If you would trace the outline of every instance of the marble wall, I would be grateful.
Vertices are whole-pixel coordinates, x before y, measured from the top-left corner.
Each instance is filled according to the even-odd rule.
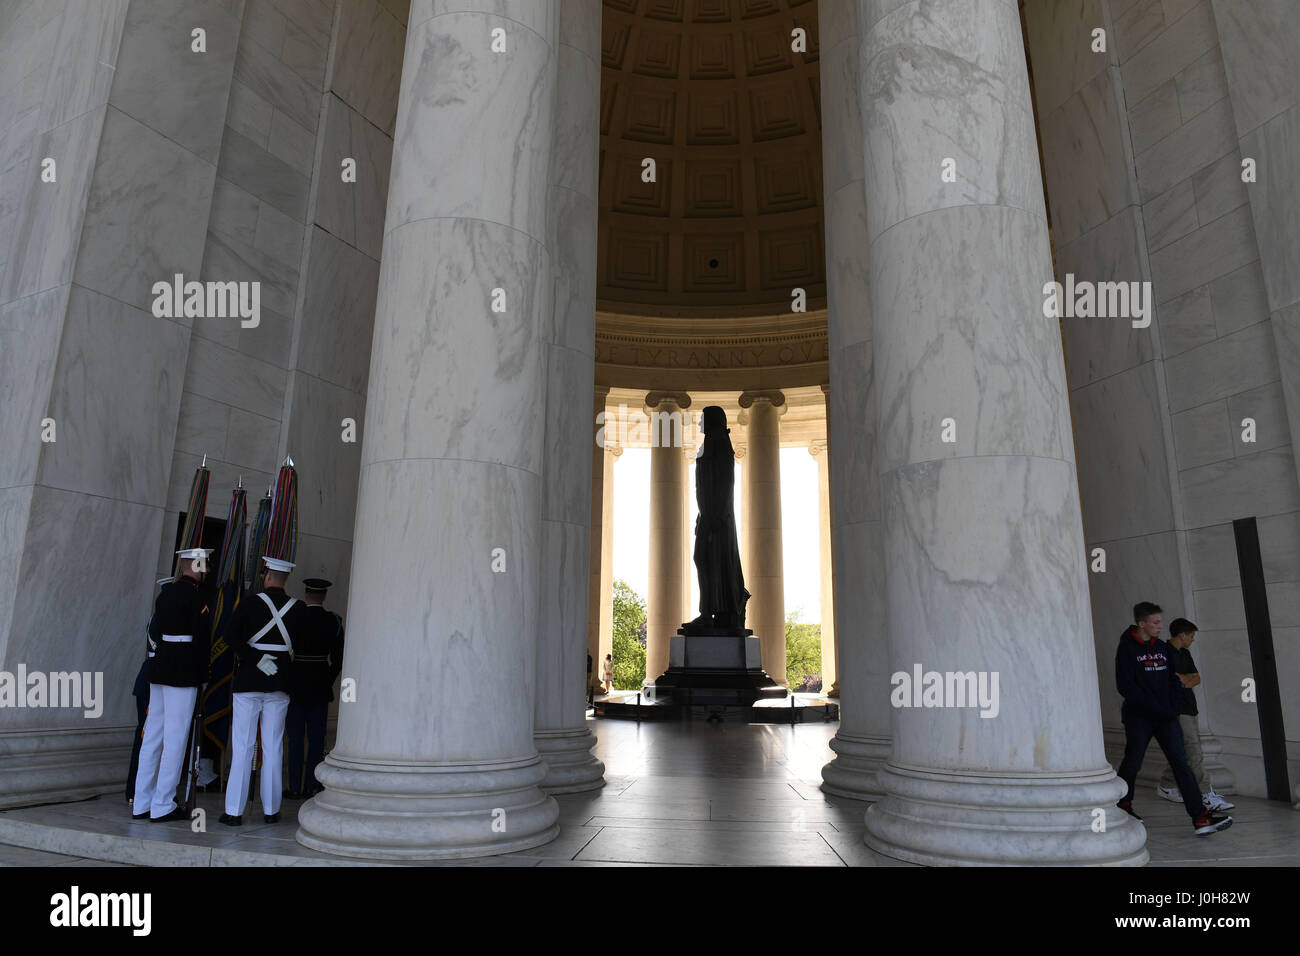
[[[105,696],[101,715],[87,719],[79,709],[6,709],[0,713],[0,764],[21,760],[24,773],[0,773],[0,804],[74,796],[120,785],[135,711],[128,690],[137,668],[167,490],[191,320],[154,317],[152,284],[176,272],[195,273],[199,267],[242,3],[185,0],[7,4],[0,18],[4,68],[3,206],[15,228],[5,230],[0,292],[4,390],[17,399],[5,413],[3,442],[13,453],[0,503],[5,529],[0,560],[0,669],[102,671]],[[190,30],[199,25],[206,31],[206,53],[192,52]],[[41,418],[55,419],[56,441],[40,442]],[[41,178],[46,157],[55,161],[52,181]]]
[[[203,279],[247,279],[261,282],[261,323],[253,329],[221,319],[197,321],[189,357],[159,557],[160,574],[167,567],[179,512],[185,506],[194,469],[205,453],[213,474],[207,514],[224,519],[232,486],[241,474],[249,491],[250,513],[286,455],[293,457],[299,476],[299,535],[295,580],[318,575],[336,582],[326,603],[341,614],[346,610],[369,355],[407,5],[393,0],[247,0],[220,144],[218,169],[203,257]],[[344,181],[343,160],[355,159],[355,181]],[[345,440],[345,418],[355,422],[351,441]]]
[[[1222,744],[1224,759],[1242,793],[1264,793],[1256,707],[1241,700],[1241,681],[1252,673],[1230,521],[1252,515],[1259,518],[1280,674],[1298,633],[1294,599],[1300,574],[1293,556],[1300,545],[1300,500],[1292,443],[1263,264],[1280,253],[1275,237],[1255,228],[1241,171],[1242,151],[1235,114],[1240,106],[1253,111],[1252,96],[1230,97],[1215,10],[1209,0],[1162,5],[1158,18],[1151,4],[1137,4],[1115,20],[1117,43],[1130,54],[1121,58],[1159,325],[1170,333],[1157,338],[1167,381],[1167,407],[1174,431],[1177,484],[1187,544],[1187,571],[1192,597],[1189,617],[1200,625],[1196,655],[1207,678],[1201,689],[1205,723]],[[1293,740],[1300,740],[1300,708],[1293,695],[1284,695],[1284,714]],[[1255,442],[1242,440],[1245,417],[1256,421]],[[1269,47],[1252,42],[1250,56]]]
[[[1234,5],[1229,29],[1208,0],[1084,0],[1083,4],[1028,3],[1026,14],[1059,279],[1071,271],[1077,278],[1151,281],[1155,320],[1144,330],[1121,320],[1067,319],[1063,322],[1087,545],[1106,549],[1107,571],[1090,575],[1098,664],[1109,748],[1115,760],[1123,742],[1113,678],[1113,645],[1136,600],[1153,599],[1164,606],[1166,621],[1185,615],[1202,627],[1195,652],[1207,679],[1202,688],[1202,731],[1224,762],[1213,772],[1216,785],[1263,793],[1256,710],[1240,700],[1240,682],[1251,670],[1230,520],[1251,515],[1259,517],[1276,643],[1283,660],[1295,643],[1293,612],[1300,539],[1292,428],[1278,356],[1287,354],[1270,310],[1264,265],[1284,253],[1252,219],[1250,202],[1262,199],[1240,180],[1242,154],[1219,37],[1239,37],[1243,62],[1271,48],[1258,37],[1260,22]],[[1287,71],[1274,61],[1242,85],[1266,83]],[[1091,53],[1091,30],[1098,25],[1108,30],[1108,53]],[[1256,442],[1243,441],[1243,418],[1256,419]],[[1288,710],[1288,725],[1295,729],[1300,715]]]
[[[1062,324],[1082,508],[1087,548],[1105,550],[1106,572],[1090,571],[1090,594],[1103,721],[1109,741],[1122,734],[1113,670],[1115,646],[1137,600],[1156,600],[1173,609],[1191,600],[1184,583],[1172,469],[1172,431],[1162,411],[1165,385],[1157,357],[1157,325],[1139,330],[1127,319],[1064,318]],[[1085,0],[1080,4],[1029,2],[1025,8],[1026,39],[1031,62],[1058,282],[1071,272],[1080,281],[1141,281],[1149,278],[1140,201],[1124,109],[1123,81],[1114,44],[1106,55],[1091,52],[1092,30],[1096,25],[1110,30],[1105,0]]]
[[[0,476],[0,669],[102,669],[107,690],[104,714],[89,727],[76,711],[6,709],[0,716],[0,764],[40,752],[41,771],[23,775],[23,794],[0,784],[0,803],[87,793],[119,786],[135,710],[129,694],[157,575],[170,573],[177,520],[203,454],[212,470],[207,516],[224,518],[231,488],[242,474],[253,507],[286,453],[294,454],[300,473],[299,577],[320,573],[340,583],[329,603],[342,611],[346,602],[364,401],[407,3],[364,0],[68,0],[6,4],[0,12],[0,211],[15,226],[0,237],[0,373],[6,396],[0,427],[7,450]],[[260,282],[261,322],[243,329],[238,318],[155,318],[151,285],[176,273],[189,279]],[[57,182],[41,184],[41,159],[56,158]],[[40,442],[41,418],[56,420],[57,442]],[[356,159],[356,182],[342,181],[343,158]],[[344,418],[357,422],[356,444],[343,441]],[[206,52],[191,49],[194,27],[205,29]]]
[[[1294,508],[1295,479],[1292,453],[1300,444],[1300,272],[1300,192],[1300,76],[1295,61],[1300,49],[1300,25],[1294,4],[1283,0],[1257,0],[1245,5],[1214,0],[1213,7],[1238,146],[1237,154],[1224,162],[1223,179],[1231,179],[1231,195],[1248,199],[1260,261],[1246,273],[1250,280],[1219,289],[1221,296],[1210,304],[1215,315],[1237,316],[1238,323],[1258,318],[1266,308],[1259,292],[1265,292],[1279,379],[1226,398],[1229,429],[1248,414],[1269,425],[1269,433],[1258,435],[1258,480],[1278,484],[1269,516],[1261,519],[1260,530],[1290,758],[1289,772],[1294,791],[1300,795],[1300,706],[1289,682],[1300,670],[1300,607],[1300,528]],[[1224,567],[1224,540],[1229,530],[1221,526],[1207,529],[1203,548],[1206,588],[1198,594],[1198,612],[1235,631],[1242,626],[1240,601],[1233,583],[1217,580],[1214,569]],[[1224,732],[1254,736],[1254,724],[1239,719],[1247,708],[1224,687],[1221,691],[1223,705],[1234,717]],[[1257,180],[1251,184],[1240,184],[1240,161],[1248,157],[1257,163]],[[1229,296],[1246,296],[1246,308],[1233,311]],[[1259,323],[1253,342],[1266,350],[1267,342]],[[1232,359],[1250,365],[1249,346]],[[1242,453],[1239,440],[1233,443],[1234,459]],[[1227,646],[1240,648],[1239,636]]]

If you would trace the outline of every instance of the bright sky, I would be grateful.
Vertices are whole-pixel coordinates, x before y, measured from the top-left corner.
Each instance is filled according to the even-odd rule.
[[[786,612],[796,611],[796,621],[807,623],[820,623],[820,560],[817,462],[805,448],[782,448],[781,459],[783,560]],[[613,535],[613,576],[627,581],[644,599],[648,593],[650,448],[627,448],[614,464]],[[738,527],[743,520],[739,512],[744,459],[737,462],[735,496]],[[688,479],[692,490],[692,549],[695,514],[694,490],[694,467],[690,467]],[[698,605],[698,587],[692,570],[692,609]]]

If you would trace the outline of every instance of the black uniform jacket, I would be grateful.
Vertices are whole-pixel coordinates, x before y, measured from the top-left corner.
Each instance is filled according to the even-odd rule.
[[[327,704],[333,700],[333,685],[342,668],[343,642],[343,622],[339,616],[320,605],[304,605],[302,614],[303,632],[300,647],[298,634],[294,634],[295,654],[288,691],[296,704],[310,705]]]
[[[271,619],[271,611],[259,595],[250,595],[241,601],[232,620],[228,640],[235,653],[235,666],[232,683],[232,693],[266,692],[287,691],[291,664],[291,654],[278,627],[273,626],[257,640],[258,644],[279,646],[279,650],[265,650],[249,647],[249,642]],[[304,605],[297,601],[284,615],[283,620],[295,651],[304,630],[300,615]],[[282,588],[270,587],[263,591],[280,610],[291,598]],[[268,674],[257,666],[265,654],[269,655],[276,666],[275,674]]]
[[[148,668],[150,683],[179,687],[198,687],[208,680],[210,668],[211,610],[195,579],[184,576],[163,586],[155,603],[154,628],[157,647]],[[168,635],[193,637],[189,642],[166,641]]]

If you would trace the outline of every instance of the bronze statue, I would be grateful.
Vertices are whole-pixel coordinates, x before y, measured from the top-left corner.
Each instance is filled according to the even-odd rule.
[[[734,512],[734,450],[729,437],[725,412],[720,406],[708,406],[702,410],[701,427],[705,435],[701,453],[696,461],[696,496],[699,512],[696,525],[693,559],[697,569],[700,595],[700,616],[682,627],[685,632],[723,631],[730,633],[745,632],[745,607],[750,595],[745,588],[739,552]]]

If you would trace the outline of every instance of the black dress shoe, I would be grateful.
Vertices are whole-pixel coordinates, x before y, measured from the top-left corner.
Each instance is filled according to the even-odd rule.
[[[142,813],[132,813],[132,819],[136,821],[141,821],[150,819],[150,812],[147,810]]]
[[[183,807],[176,807],[174,810],[161,817],[155,818],[151,817],[149,822],[160,823],[184,820],[188,821],[190,817]]]
[[[231,815],[227,813],[222,813],[219,819],[219,823],[229,826],[236,827],[242,825],[242,815],[238,816]]]
[[[279,822],[281,813],[277,812],[273,814],[264,814],[264,823],[269,824],[273,824]]]

